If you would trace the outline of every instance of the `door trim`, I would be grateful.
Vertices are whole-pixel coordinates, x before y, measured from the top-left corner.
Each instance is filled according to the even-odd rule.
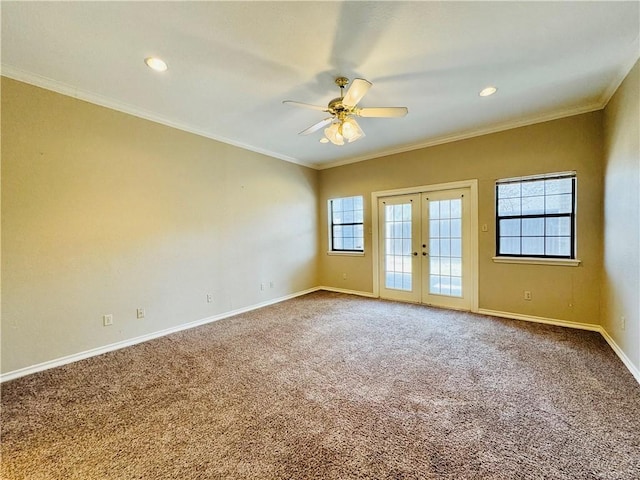
[[[467,180],[389,190],[371,192],[371,198],[372,238],[373,296],[379,299],[380,295],[379,278],[379,243],[378,198],[385,197],[412,194],[416,194],[463,188],[470,188],[470,206],[471,267],[471,312],[478,312],[478,260],[479,256],[478,221],[478,179]]]

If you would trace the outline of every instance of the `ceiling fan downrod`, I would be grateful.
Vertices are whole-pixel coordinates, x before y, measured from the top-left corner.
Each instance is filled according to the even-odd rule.
[[[345,77],[337,77],[335,80],[336,85],[338,85],[341,91],[340,97],[344,97],[344,90],[345,86],[349,83],[349,79]]]

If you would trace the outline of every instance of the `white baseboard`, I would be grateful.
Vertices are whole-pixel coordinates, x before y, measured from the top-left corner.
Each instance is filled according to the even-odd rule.
[[[491,310],[487,309],[479,309],[477,313],[492,316],[511,319],[521,320],[530,322],[541,323],[571,328],[594,331],[600,331],[601,327],[599,325],[593,324],[582,323],[544,317],[540,317],[515,313]]]
[[[604,328],[600,327],[600,332],[610,346],[629,370],[639,384],[640,384],[640,369],[634,365],[621,348],[617,344]]]
[[[174,333],[196,327],[271,305],[316,291],[322,290],[373,298],[377,298],[373,293],[323,286],[319,286],[263,302],[173,327],[111,344],[70,355],[5,373],[0,375],[0,383],[88,358],[131,346]],[[638,382],[640,385],[640,371],[630,360],[603,327],[598,325],[574,322],[484,309],[479,309],[477,313],[497,317],[506,318],[599,332],[604,338]]]
[[[567,321],[563,320],[532,316],[506,312],[497,311],[486,309],[479,309],[478,313],[497,317],[527,321],[531,322],[548,324],[565,327],[599,332],[603,337],[637,381],[640,385],[640,371],[630,360],[623,351],[603,327],[598,325]]]
[[[320,286],[297,292],[281,297],[209,317],[147,334],[118,342],[62,357],[34,365],[8,372],[0,375],[0,383],[38,372],[50,369],[134,345],[181,331],[189,329],[247,312],[271,305],[300,296],[320,290]]]
[[[321,286],[316,289],[318,290],[322,290],[353,295],[361,296],[371,298],[378,298],[373,293],[369,292],[358,291],[345,289],[334,287],[325,286]]]

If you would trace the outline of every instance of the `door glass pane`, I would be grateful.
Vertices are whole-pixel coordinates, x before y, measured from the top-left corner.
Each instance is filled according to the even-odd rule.
[[[440,218],[439,211],[439,206],[437,202],[431,202],[429,205],[429,218],[433,220],[436,220]]]
[[[451,280],[451,296],[460,297],[462,297],[462,278],[460,277],[453,277],[452,275]]]
[[[431,257],[440,257],[439,240],[438,238],[430,238],[430,242],[429,240],[430,246],[430,253]]]
[[[429,225],[430,264],[429,279],[429,293],[434,294],[458,297],[462,297],[462,260],[461,256],[462,236],[462,199],[454,199],[453,200],[429,201],[429,214],[437,212],[438,217],[431,217]]]
[[[410,273],[403,273],[402,276],[403,281],[402,285],[402,289],[405,290],[411,291],[412,280],[411,275]]]
[[[452,219],[451,222],[451,230],[450,230],[452,239],[453,238],[460,238],[461,236],[461,226],[462,220],[460,219]]]
[[[440,217],[444,219],[446,219],[450,218],[450,200],[444,200],[439,202],[440,204]]]
[[[402,216],[403,221],[407,221],[410,222],[412,217],[411,212],[411,203],[402,205],[402,206],[403,218]]]
[[[451,258],[450,263],[451,272],[451,276],[460,277],[461,279],[462,275],[462,263],[461,258]]]
[[[441,277],[440,275],[441,289],[441,295],[446,295],[451,296],[451,291],[450,287],[451,281],[451,277],[449,276],[442,275]]]
[[[452,240],[451,238],[450,253],[451,257],[458,257],[458,258],[462,256],[461,250],[462,246],[462,242],[461,238],[453,238]]]
[[[440,292],[440,276],[431,274],[429,278],[430,278],[429,283],[429,290],[431,294],[439,294]]]
[[[439,227],[440,223],[439,220],[432,220],[434,219],[430,220],[430,230],[433,234],[433,238],[435,238],[439,237]]]
[[[450,238],[448,237],[442,238],[441,236],[440,241],[440,255],[443,256],[450,256]]]
[[[443,275],[451,276],[451,259],[448,257],[441,257],[440,260],[441,264],[440,265],[440,273]]]
[[[439,257],[435,257],[431,256],[430,259],[430,270],[431,274],[435,275],[439,275],[440,273],[440,261]]]
[[[440,220],[440,238],[450,238],[450,224],[452,222],[448,219],[444,220]]]
[[[455,200],[451,200],[451,210],[450,215],[452,219],[460,219],[462,216],[462,200],[460,199],[453,199]]]
[[[400,205],[391,205],[390,208],[393,215],[391,218],[395,221],[401,221],[402,219],[402,206]]]
[[[392,205],[385,205],[385,260],[384,264],[386,269],[384,277],[385,279],[385,288],[408,291],[412,291],[412,263],[411,240],[412,236],[411,213],[412,203]]]

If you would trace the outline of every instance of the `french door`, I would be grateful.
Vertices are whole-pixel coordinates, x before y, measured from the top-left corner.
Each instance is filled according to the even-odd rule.
[[[379,290],[381,298],[385,298],[465,310],[471,310],[473,297],[472,286],[470,188],[460,188],[378,198],[379,256]]]

